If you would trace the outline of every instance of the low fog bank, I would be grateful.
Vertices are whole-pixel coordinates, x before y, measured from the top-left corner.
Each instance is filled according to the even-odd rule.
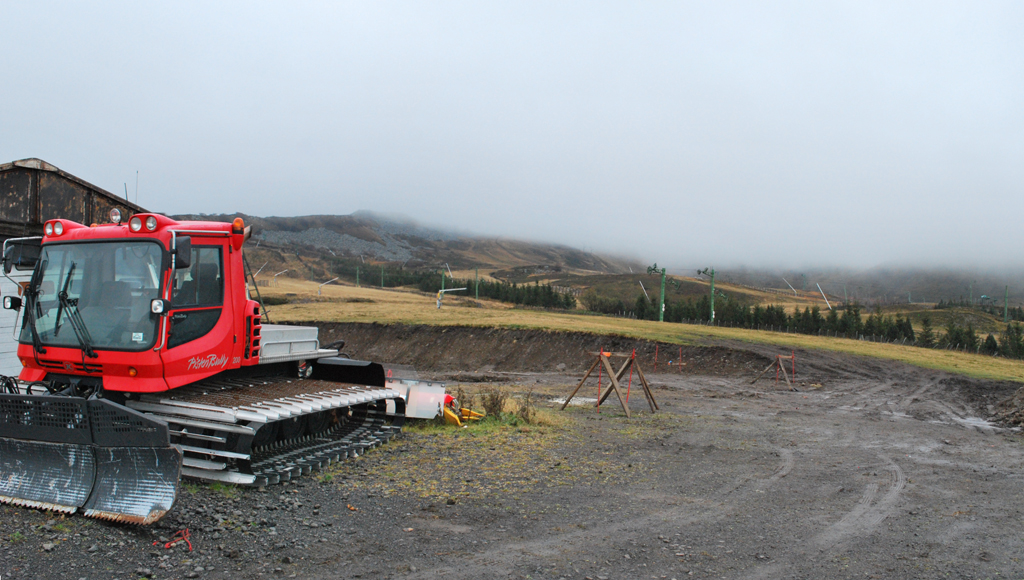
[[[796,289],[816,292],[818,284],[827,295],[867,303],[934,303],[940,301],[964,301],[976,304],[1003,305],[1005,292],[1012,307],[1024,304],[1024,270],[1017,269],[971,268],[956,269],[943,267],[923,268],[885,266],[861,270],[838,268],[782,268],[774,269],[739,267],[718,269],[717,280],[759,287],[788,288],[787,283]],[[692,276],[696,271],[678,273]]]

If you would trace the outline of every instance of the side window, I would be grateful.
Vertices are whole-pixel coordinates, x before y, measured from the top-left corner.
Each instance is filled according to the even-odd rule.
[[[221,248],[217,247],[192,246],[192,263],[190,268],[176,271],[175,275],[172,302],[172,308],[195,306],[218,306],[223,304],[223,274]]]
[[[224,283],[221,247],[192,246],[192,259],[190,268],[176,271],[172,296],[171,331],[168,340],[168,348],[173,348],[206,335],[216,326],[222,312],[224,289]]]

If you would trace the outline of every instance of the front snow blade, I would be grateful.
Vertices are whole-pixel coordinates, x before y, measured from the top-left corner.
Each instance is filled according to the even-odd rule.
[[[135,448],[129,447],[109,448],[97,447],[96,452],[96,480],[90,497],[83,507],[85,516],[115,521],[145,525],[157,521],[171,509],[175,500],[182,462],[181,453],[175,448]]]
[[[0,438],[0,502],[53,511],[72,513],[85,504],[93,487],[96,473],[96,464],[92,447],[87,445],[54,443]]]
[[[86,516],[130,523],[148,524],[160,519],[174,504],[182,462],[180,451],[169,444],[167,424],[107,400],[99,399],[86,400],[72,397],[2,394],[0,398],[0,502],[71,513],[81,508]]]

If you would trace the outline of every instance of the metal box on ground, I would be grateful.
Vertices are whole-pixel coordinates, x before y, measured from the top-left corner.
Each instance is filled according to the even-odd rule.
[[[403,379],[388,379],[387,384],[388,388],[398,391],[406,402],[406,418],[433,419],[439,415],[444,402],[446,392],[444,383]]]

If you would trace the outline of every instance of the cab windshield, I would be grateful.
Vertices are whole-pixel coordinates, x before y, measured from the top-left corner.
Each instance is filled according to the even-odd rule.
[[[150,241],[119,241],[94,243],[48,244],[42,247],[38,265],[39,271],[33,278],[34,286],[29,288],[27,305],[33,312],[26,315],[20,341],[30,344],[33,340],[30,326],[34,323],[40,342],[44,345],[88,349],[141,350],[152,346],[156,335],[158,318],[150,313],[151,300],[160,298],[162,250],[158,243]]]

